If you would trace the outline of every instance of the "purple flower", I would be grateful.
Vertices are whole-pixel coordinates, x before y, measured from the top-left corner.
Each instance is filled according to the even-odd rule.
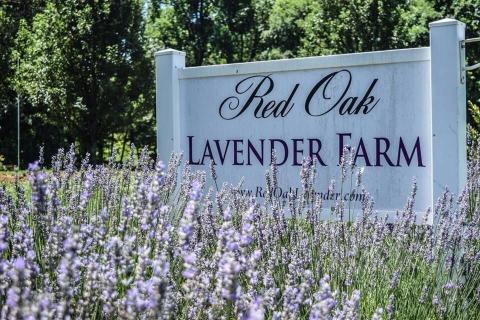
[[[19,272],[23,272],[26,266],[25,261],[22,257],[18,257],[20,258],[16,258],[13,263],[14,268]]]
[[[280,169],[273,163],[267,175],[266,202],[257,202],[239,193],[240,185],[212,186],[203,197],[202,189],[207,180],[205,173],[188,166],[180,173],[180,156],[173,155],[166,170],[142,152],[136,161],[136,150],[124,164],[90,165],[85,158],[77,169],[75,155],[72,148],[67,155],[60,151],[53,161],[54,171],[42,171],[38,162],[30,166],[31,195],[21,184],[11,190],[0,187],[0,302],[0,318],[10,319],[91,318],[166,319],[177,318],[296,319],[302,317],[313,319],[383,319],[413,312],[440,318],[455,318],[467,314],[477,317],[480,298],[477,273],[472,272],[479,259],[478,244],[480,240],[480,206],[476,195],[480,190],[480,157],[469,164],[468,186],[458,197],[446,192],[431,211],[439,219],[434,226],[416,224],[414,206],[417,189],[415,182],[404,209],[397,214],[398,222],[392,226],[376,214],[373,199],[361,184],[362,170],[357,171],[350,153],[344,152],[340,173],[357,180],[342,184],[341,192],[347,193],[348,184],[359,189],[364,199],[354,208],[361,210],[362,218],[348,223],[321,220],[322,208],[332,204],[324,196],[326,192],[332,195],[335,188],[333,179],[328,190],[317,190],[316,176],[315,165],[308,159],[302,162],[300,188],[284,202],[274,197],[274,187],[282,187]],[[347,208],[341,198],[336,200],[336,212],[342,215]],[[431,279],[449,279],[440,283]],[[409,272],[418,269],[421,273]]]

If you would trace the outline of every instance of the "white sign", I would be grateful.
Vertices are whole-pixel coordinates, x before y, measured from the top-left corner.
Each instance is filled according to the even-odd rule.
[[[264,173],[270,164],[272,150],[276,151],[278,165],[280,169],[279,188],[273,193],[279,197],[286,197],[289,191],[295,193],[300,184],[299,172],[303,158],[314,159],[318,165],[317,189],[327,205],[341,199],[360,204],[363,198],[358,190],[345,186],[342,193],[327,191],[331,178],[340,181],[338,164],[344,147],[352,147],[355,165],[365,168],[364,185],[375,200],[376,209],[387,214],[403,208],[410,192],[413,178],[417,181],[418,189],[415,206],[416,211],[425,212],[447,184],[452,192],[459,192],[465,179],[466,161],[465,121],[465,86],[460,80],[462,63],[459,42],[464,39],[464,25],[456,20],[446,19],[431,24],[431,47],[423,48],[213,66],[185,68],[185,54],[172,49],[156,52],[157,114],[157,145],[160,158],[167,160],[172,151],[182,152],[186,161],[195,168],[204,169],[213,161],[220,181],[234,183],[245,177],[244,194],[259,198],[265,195]]]

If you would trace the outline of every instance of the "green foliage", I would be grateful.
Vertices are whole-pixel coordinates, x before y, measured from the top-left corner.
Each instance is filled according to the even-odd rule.
[[[44,123],[59,127],[64,144],[68,141],[77,142],[80,150],[91,153],[95,160],[102,161],[102,152],[114,132],[131,132],[132,119],[141,119],[151,112],[153,105],[150,87],[153,80],[150,70],[151,66],[144,53],[142,3],[136,0],[118,2],[102,1],[88,2],[71,0],[61,2],[50,1],[41,13],[36,14],[31,25],[22,22],[17,35],[14,59],[20,58],[20,68],[16,71],[14,84],[17,90],[23,94]]]
[[[29,24],[35,15],[43,9],[45,1],[41,0],[24,0],[22,1],[6,1],[0,2],[0,153],[5,156],[5,163],[11,164],[16,163],[17,149],[17,136],[16,132],[17,128],[17,117],[16,102],[17,96],[13,84],[17,62],[12,58],[12,54],[15,49],[15,39],[21,22]],[[22,139],[27,138],[22,149],[27,154],[36,155],[38,150],[38,144],[35,143],[34,134],[32,135],[28,128],[24,128],[27,130],[22,131]],[[35,114],[22,111],[22,124],[24,127],[30,125]]]
[[[276,58],[289,58],[298,56],[301,46],[302,40],[305,36],[305,24],[307,16],[312,13],[314,6],[314,1],[308,0],[279,0],[274,3],[270,14],[269,23],[269,27],[263,34],[266,48],[262,56],[269,59]]]
[[[259,56],[264,47],[263,34],[267,28],[270,8],[274,5],[272,0],[252,0],[232,1],[220,0],[216,1],[210,0],[184,1],[186,0],[164,1],[152,0],[149,1],[146,31],[151,51],[163,48],[170,47],[185,51],[187,55],[187,65],[193,66],[205,64],[240,62],[254,60]]]
[[[5,165],[4,164],[5,158],[4,156],[0,154],[0,171],[5,171],[6,169]]]
[[[435,11],[429,0],[415,0],[410,1],[409,5],[401,9],[401,24],[397,27],[398,43],[400,47],[408,47],[429,46],[429,32],[428,23],[442,18],[442,15],[436,11]]]
[[[475,152],[477,148],[476,142],[479,141],[480,135],[478,128],[480,127],[480,108],[476,105],[469,101],[468,104],[468,110],[470,117],[471,118],[470,123],[467,128],[468,140],[468,145],[470,148],[470,153]]]
[[[176,0],[168,1],[150,0],[151,8],[149,13],[150,17],[150,21],[154,26],[148,29],[151,33],[148,35],[154,42],[154,47],[160,46],[180,48],[187,52],[188,64],[199,65],[203,64],[212,45],[212,35],[214,31],[214,24],[212,17],[214,6],[213,0],[175,1]],[[166,30],[165,34],[161,31]]]
[[[409,11],[409,1],[405,0],[386,1],[366,0],[345,2],[340,0],[323,0],[318,3],[318,9],[310,16],[306,23],[306,36],[304,42],[304,53],[310,55],[319,55],[323,54],[356,52],[393,49],[401,47],[403,41],[399,37],[399,28],[402,24],[405,11]]]

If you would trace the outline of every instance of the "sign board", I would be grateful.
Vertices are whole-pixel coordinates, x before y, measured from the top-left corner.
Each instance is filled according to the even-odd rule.
[[[359,190],[345,186],[342,193],[327,191],[332,178],[339,181],[339,162],[344,147],[352,147],[356,166],[365,167],[364,184],[375,200],[376,211],[390,214],[404,207],[415,177],[418,188],[414,209],[420,213],[431,207],[446,185],[456,194],[463,186],[466,168],[465,87],[461,80],[462,57],[459,42],[464,39],[464,25],[456,20],[446,19],[430,24],[431,47],[237,64],[185,68],[185,53],[169,49],[156,53],[157,115],[157,146],[160,157],[166,161],[172,152],[182,152],[186,161],[196,169],[205,169],[214,161],[220,182],[237,183],[244,176],[243,194],[262,199],[265,194],[264,173],[270,164],[272,150],[276,151],[280,174],[279,187],[273,195],[283,198],[300,186],[299,170],[303,159],[308,157],[318,162],[316,189],[325,201],[327,208],[341,197],[361,208],[362,197]]]

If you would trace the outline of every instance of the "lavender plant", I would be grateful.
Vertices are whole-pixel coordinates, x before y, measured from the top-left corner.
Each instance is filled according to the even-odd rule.
[[[415,224],[413,208],[416,192],[415,184],[403,211],[398,213],[397,223],[391,225],[374,214],[373,200],[361,186],[362,169],[356,168],[345,152],[341,166],[342,181],[347,175],[356,176],[356,187],[364,193],[361,218],[348,220],[350,204],[339,201],[331,213],[339,219],[321,220],[322,201],[315,192],[316,164],[305,159],[300,174],[302,193],[297,196],[291,194],[285,204],[268,192],[263,204],[242,196],[235,185],[218,185],[213,164],[211,168],[214,188],[206,188],[207,175],[182,165],[181,156],[173,155],[167,166],[151,160],[142,151],[137,161],[132,158],[122,164],[90,165],[87,157],[79,160],[72,149],[66,153],[63,149],[53,158],[51,171],[44,171],[41,162],[30,165],[28,186],[17,182],[13,190],[0,187],[0,319],[53,319],[87,318],[96,319],[377,319],[479,319],[480,314],[480,159],[477,155],[469,163],[469,180],[464,192],[454,198],[447,190],[432,209],[437,217],[434,226]],[[274,164],[266,175],[267,190],[275,188],[278,170]]]

